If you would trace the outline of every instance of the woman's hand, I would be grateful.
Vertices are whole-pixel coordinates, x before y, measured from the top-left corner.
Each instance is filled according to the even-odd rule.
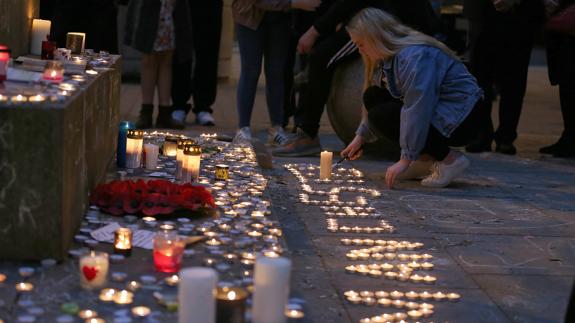
[[[399,174],[405,172],[411,163],[411,161],[406,159],[400,159],[400,160],[391,166],[387,168],[386,174],[385,177],[386,183],[389,189],[392,189],[394,184],[395,180]]]
[[[350,160],[354,160],[360,157],[363,151],[362,147],[365,141],[364,140],[361,136],[356,135],[355,137],[349,145],[340,153],[341,157],[346,157]]]
[[[307,11],[315,11],[317,7],[321,4],[321,0],[292,0],[291,3],[291,7],[294,9],[299,9]]]
[[[319,32],[316,30],[314,26],[311,26],[300,38],[297,45],[297,52],[301,54],[306,54],[310,53],[316,41],[319,36]]]

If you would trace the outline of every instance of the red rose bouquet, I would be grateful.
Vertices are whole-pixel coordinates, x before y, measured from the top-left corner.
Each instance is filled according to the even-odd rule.
[[[214,199],[210,193],[202,186],[196,186],[189,183],[183,184],[177,184],[164,180],[155,180],[145,181],[141,180],[135,181],[114,181],[104,184],[98,186],[91,195],[89,204],[97,206],[102,210],[110,214],[118,216],[125,214],[134,214],[141,213],[147,216],[152,216],[162,214],[170,214],[179,210],[189,210],[193,211],[203,208],[211,208],[215,207]]]

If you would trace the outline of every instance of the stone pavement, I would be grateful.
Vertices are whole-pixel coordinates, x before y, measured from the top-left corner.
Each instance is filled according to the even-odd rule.
[[[378,189],[383,195],[368,202],[397,228],[397,232],[378,235],[327,232],[324,212],[318,206],[300,204],[298,196],[302,191],[296,178],[283,167],[286,163],[304,163],[319,164],[319,158],[273,158],[274,168],[263,173],[270,177],[269,190],[275,215],[280,218],[294,265],[293,276],[293,293],[306,299],[306,322],[358,322],[361,318],[398,311],[398,309],[375,306],[353,305],[345,301],[345,290],[430,291],[456,292],[462,295],[460,303],[434,302],[436,312],[429,320],[444,322],[562,322],[575,271],[575,161],[541,156],[537,151],[540,146],[554,142],[562,130],[557,89],[548,85],[545,67],[531,67],[529,75],[529,83],[517,140],[518,156],[512,157],[489,153],[471,155],[472,166],[467,174],[447,189],[422,188],[417,182],[402,183],[394,190],[386,190],[381,179],[387,166],[393,163],[374,156],[366,156],[345,166],[362,170],[366,177],[365,187]],[[338,239],[357,237],[416,241],[425,243],[423,251],[432,254],[435,269],[429,273],[439,278],[434,286],[346,274],[345,267],[355,262],[346,260],[346,253],[355,248],[342,245]],[[220,83],[217,101],[214,107],[217,127],[207,128],[190,124],[186,132],[221,132],[233,135],[237,118],[235,103],[236,70],[230,80]],[[261,81],[253,116],[253,127],[261,141],[265,139],[265,131],[269,124]],[[124,83],[122,119],[135,119],[139,105],[139,90],[137,85]],[[334,134],[325,115],[320,130],[323,148],[336,152],[345,147]],[[376,225],[375,219],[345,219],[348,225]]]

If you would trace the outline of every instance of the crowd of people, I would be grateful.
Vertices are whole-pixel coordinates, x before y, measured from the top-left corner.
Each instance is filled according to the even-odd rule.
[[[330,91],[334,71],[341,62],[362,56],[366,75],[363,99],[363,118],[351,143],[340,154],[353,160],[360,156],[364,145],[382,136],[396,142],[401,149],[401,159],[387,170],[386,181],[391,188],[397,179],[423,178],[422,185],[440,187],[446,186],[469,166],[469,161],[461,152],[450,150],[450,146],[464,146],[467,152],[491,151],[495,142],[495,152],[512,155],[517,152],[514,144],[526,89],[529,62],[536,35],[543,29],[551,85],[558,85],[564,130],[557,142],[540,149],[540,153],[575,158],[575,0],[464,0],[464,15],[468,20],[468,61],[464,64],[458,55],[439,40],[441,18],[437,10],[442,1],[424,0],[233,0],[232,9],[241,62],[236,102],[239,119],[235,142],[251,141],[250,124],[258,80],[263,65],[267,106],[270,120],[269,143],[275,156],[305,156],[320,153],[321,147],[318,135],[319,123]],[[142,106],[136,127],[153,127],[154,93],[158,93],[159,111],[155,127],[184,129],[189,111],[196,113],[196,122],[202,125],[215,125],[211,109],[216,97],[218,56],[222,19],[222,0],[124,0],[128,14],[124,43],[142,52],[141,80]],[[498,95],[499,124],[495,127],[491,119],[492,105]],[[285,129],[292,116],[295,127],[291,133]]]

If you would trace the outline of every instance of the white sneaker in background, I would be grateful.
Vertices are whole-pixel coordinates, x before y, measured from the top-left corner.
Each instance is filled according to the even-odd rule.
[[[276,126],[269,129],[268,140],[267,142],[269,146],[280,146],[285,144],[289,142],[291,138],[289,134],[285,132],[283,128],[280,126]]]
[[[470,161],[463,154],[454,160],[452,164],[446,164],[442,162],[437,162],[433,164],[432,169],[432,174],[421,181],[421,186],[432,187],[445,187],[450,184],[453,179],[462,174],[465,169],[469,167]]]
[[[239,144],[251,144],[252,136],[250,127],[243,127],[237,131],[235,136],[233,140],[234,143]]]
[[[426,176],[430,175],[432,166],[434,162],[432,160],[424,161],[416,160],[410,164],[407,170],[403,173],[397,176],[397,180],[409,180],[422,178]]]
[[[215,125],[215,120],[210,112],[204,111],[202,111],[198,113],[196,117],[196,122],[201,125],[206,126],[211,126]]]

